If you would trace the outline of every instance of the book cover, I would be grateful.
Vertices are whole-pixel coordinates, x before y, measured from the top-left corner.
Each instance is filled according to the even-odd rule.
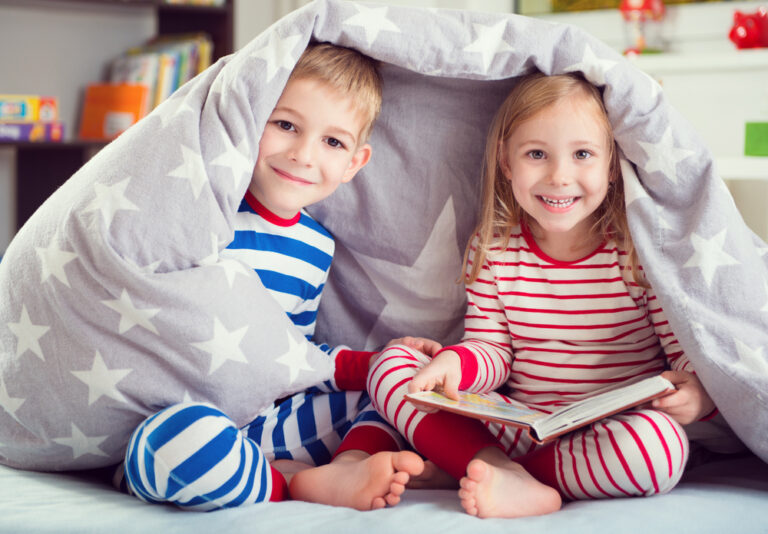
[[[658,375],[600,393],[569,405],[550,414],[529,408],[514,401],[509,402],[482,394],[477,394],[460,391],[458,400],[452,400],[434,391],[426,391],[408,394],[404,397],[415,404],[444,410],[474,418],[524,428],[535,442],[542,443],[602,419],[670,393],[675,389],[671,382]]]
[[[106,140],[113,139],[145,115],[145,111],[147,87],[142,84],[120,84],[100,83],[87,86],[82,113],[79,134],[82,139]]]
[[[146,114],[154,107],[154,98],[158,74],[160,63],[158,55],[153,53],[138,53],[136,54],[129,54],[116,58],[111,64],[109,81],[113,83],[118,83],[141,84],[147,86],[145,109]]]

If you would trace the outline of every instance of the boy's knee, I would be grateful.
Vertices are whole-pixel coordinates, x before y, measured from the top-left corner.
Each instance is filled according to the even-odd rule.
[[[184,487],[200,480],[201,476],[213,467],[242,441],[243,437],[233,421],[215,407],[198,403],[183,403],[166,408],[148,418],[137,427],[130,440],[125,460],[125,477],[131,491],[143,499],[152,502],[175,502],[174,495]]]

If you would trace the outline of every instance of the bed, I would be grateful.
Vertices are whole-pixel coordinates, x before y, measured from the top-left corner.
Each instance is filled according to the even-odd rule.
[[[676,334],[707,390],[749,454],[692,466],[683,483],[669,495],[646,499],[571,504],[552,517],[481,523],[487,529],[651,530],[646,522],[698,532],[721,532],[734,525],[746,532],[767,532],[768,390],[768,277],[765,244],[744,225],[706,146],[667,101],[660,86],[605,45],[575,27],[518,16],[319,0],[286,16],[233,55],[220,60],[96,155],[45,202],[11,241],[0,267],[0,531],[57,531],[243,528],[395,529],[470,530],[481,524],[461,514],[450,492],[414,490],[399,508],[364,514],[301,503],[287,503],[206,515],[185,515],[165,507],[147,507],[77,473],[105,467],[120,461],[130,433],[146,415],[183,400],[213,403],[243,426],[275,399],[330,378],[333,369],[325,354],[306,342],[265,291],[255,274],[218,254],[232,239],[232,218],[247,187],[262,129],[300,52],[311,38],[356,48],[382,62],[384,109],[371,137],[375,157],[354,181],[308,211],[337,237],[337,253],[321,306],[316,339],[372,350],[394,337],[413,333],[451,343],[459,338],[465,303],[458,277],[463,248],[474,226],[483,143],[490,117],[518,76],[536,70],[551,74],[578,71],[600,87],[625,161],[622,166],[630,225],[642,262]]]

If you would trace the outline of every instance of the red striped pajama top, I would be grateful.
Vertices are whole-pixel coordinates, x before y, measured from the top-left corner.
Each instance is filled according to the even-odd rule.
[[[467,287],[468,306],[463,340],[455,347],[462,356],[462,389],[473,391],[491,391],[506,382],[512,389],[511,397],[528,405],[549,411],[623,382],[658,374],[665,369],[665,358],[671,369],[693,371],[669,325],[652,289],[640,286],[634,281],[627,254],[612,241],[603,244],[586,257],[570,263],[553,260],[541,251],[530,234],[517,227],[513,231],[506,249],[494,248],[487,256],[477,280]],[[471,263],[477,243],[475,235],[469,259]]]

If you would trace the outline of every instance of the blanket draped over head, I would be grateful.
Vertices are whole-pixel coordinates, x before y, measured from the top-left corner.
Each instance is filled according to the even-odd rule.
[[[120,462],[131,432],[147,415],[171,404],[187,400],[214,403],[240,425],[248,423],[274,400],[330,378],[334,368],[326,355],[305,341],[251,270],[218,254],[233,239],[233,217],[249,183],[262,130],[299,55],[311,39],[355,48],[383,62],[384,108],[372,136],[373,160],[355,179],[309,211],[337,238],[337,252],[320,310],[316,340],[360,349],[378,347],[396,335],[423,335],[447,343],[459,340],[466,303],[458,280],[463,249],[476,221],[482,153],[490,119],[518,76],[537,70],[550,74],[578,71],[604,90],[604,100],[621,149],[631,230],[643,264],[674,331],[719,410],[750,449],[768,461],[768,282],[765,245],[746,227],[699,136],[667,103],[660,86],[611,49],[577,28],[516,16],[323,0],[314,2],[282,19],[235,54],[224,57],[96,155],[45,202],[16,235],[0,265],[0,463],[21,468],[51,470],[94,468]]]

